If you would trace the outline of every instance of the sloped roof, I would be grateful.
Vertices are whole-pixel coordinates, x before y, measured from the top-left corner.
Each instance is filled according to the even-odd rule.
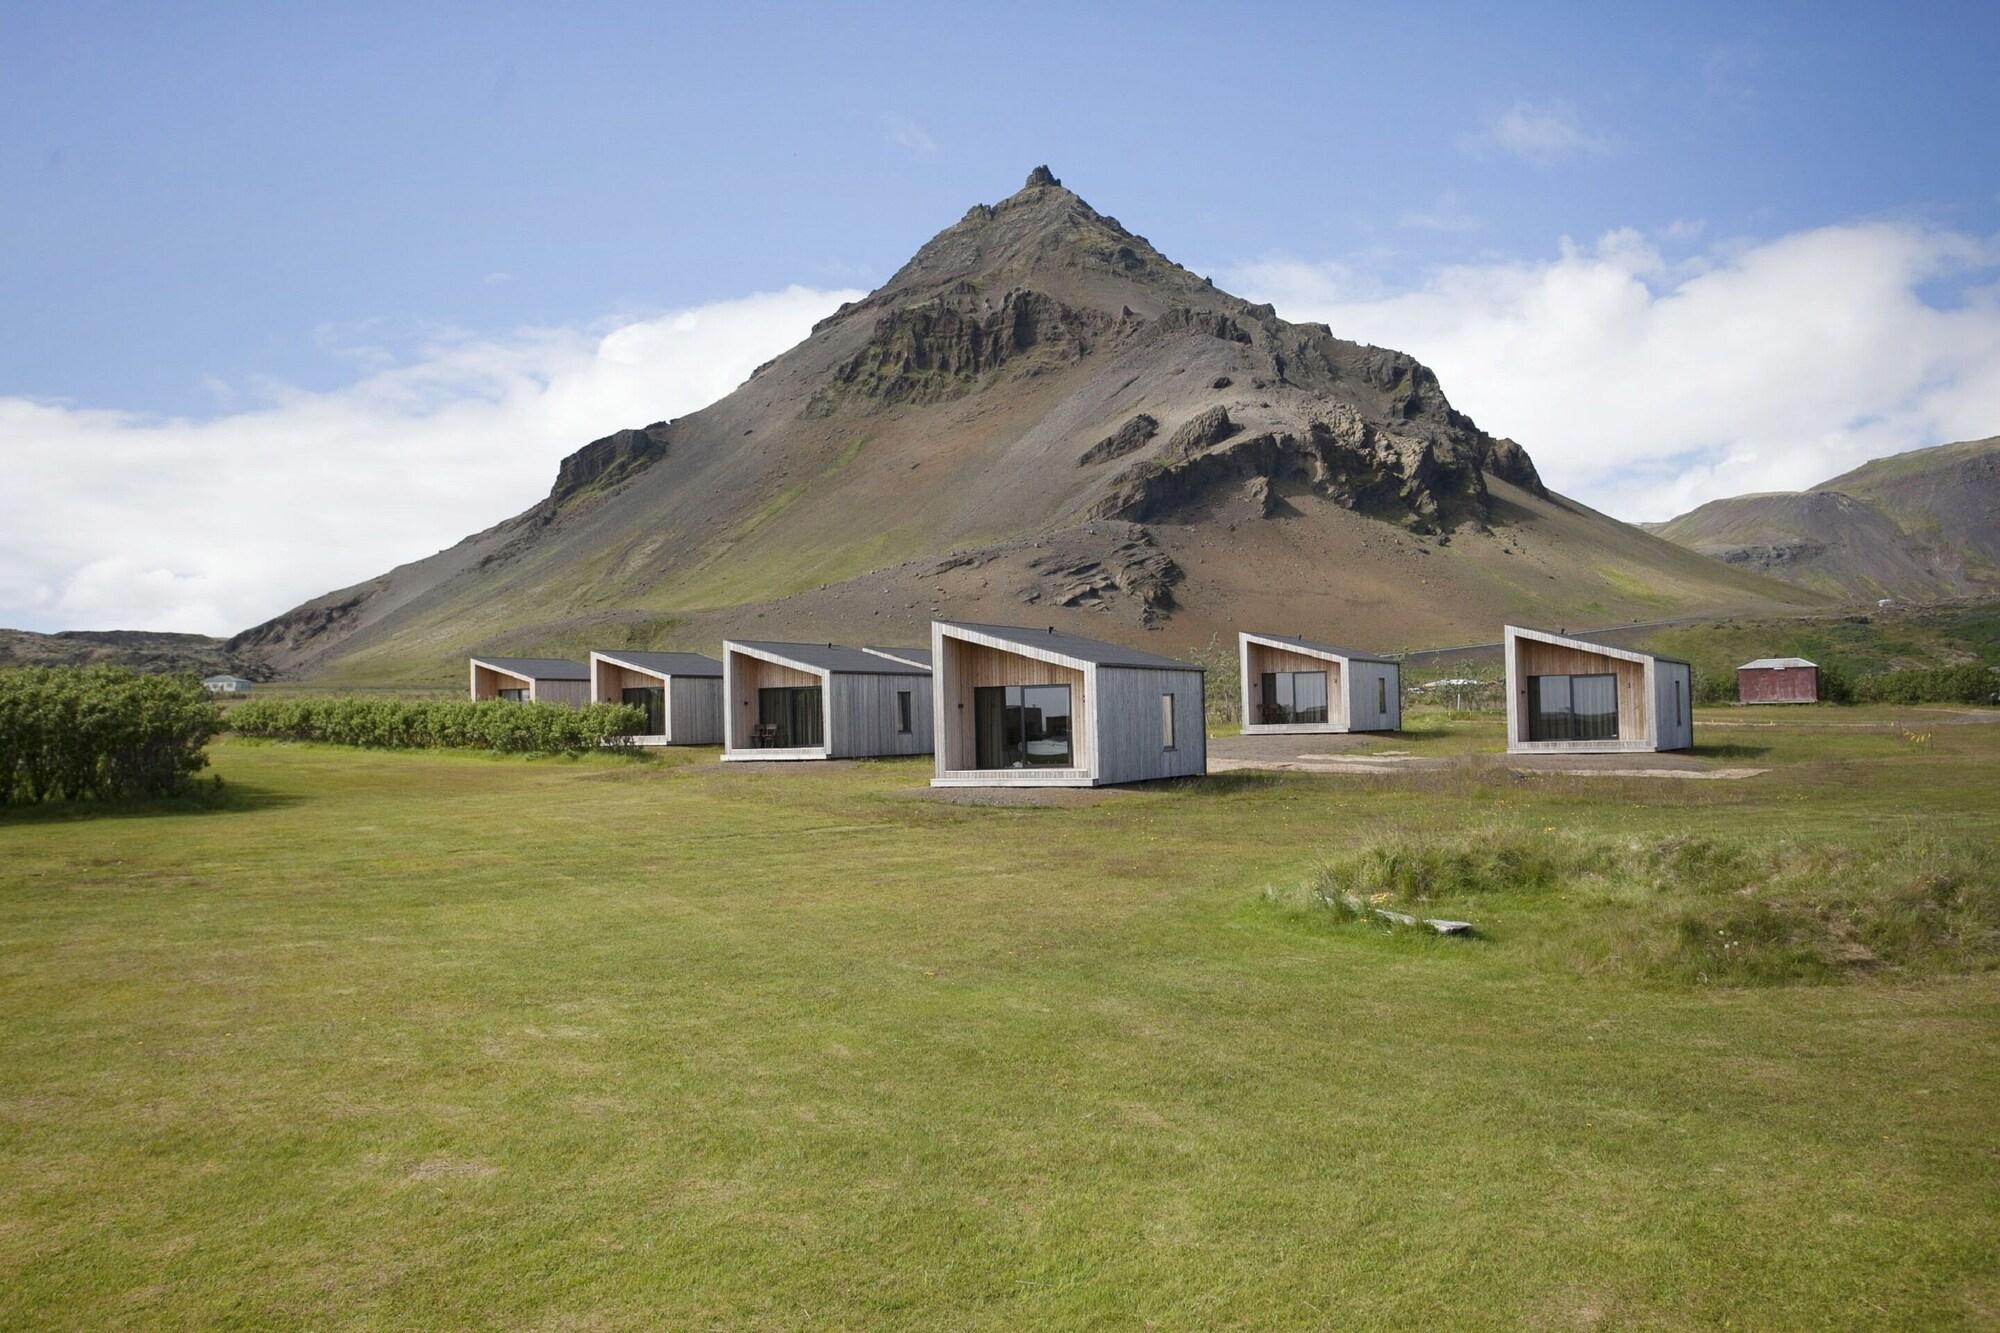
[[[589,670],[583,663],[560,659],[475,656],[472,661],[519,675],[536,679],[585,681],[589,679]]]
[[[1647,658],[1692,667],[1688,660],[1662,654],[1611,644],[1585,634],[1567,633],[1524,626],[1508,625],[1507,629],[1536,638],[1561,643],[1574,643],[1634,660]]]
[[[1048,628],[1032,628],[963,622],[939,622],[949,628],[962,629],[1011,644],[1044,650],[1064,657],[1097,665],[1192,671],[1204,671],[1199,665],[1115,644]]]
[[[597,650],[597,655],[616,662],[623,663],[662,675],[701,677],[720,677],[722,671],[721,662],[701,654],[673,652]]]
[[[1249,631],[1250,638],[1348,659],[1393,664],[1395,659],[1379,654],[1306,639],[1295,636]]]
[[[1784,657],[1782,658],[1761,658],[1742,664],[1737,670],[1762,669],[1780,669],[1806,667],[1816,669],[1817,664],[1809,660],[1797,657]]]
[[[897,674],[919,676],[930,675],[930,669],[871,653],[862,649],[830,644],[807,644],[769,641],[730,640],[727,645],[770,654],[836,674]]]
[[[895,647],[865,646],[864,651],[881,656],[930,667],[932,663],[931,651],[928,647],[908,648]]]

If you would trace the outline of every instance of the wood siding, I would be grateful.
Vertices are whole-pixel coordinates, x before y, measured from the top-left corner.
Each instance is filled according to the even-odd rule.
[[[1100,666],[1093,671],[1097,695],[1092,718],[1096,744],[1095,780],[1102,785],[1206,774],[1204,677],[1199,671]],[[1175,749],[1166,751],[1162,745],[1162,694],[1174,694]]]
[[[1692,693],[1688,667],[1683,663],[1636,653],[1629,657],[1587,645],[1547,642],[1509,625],[1505,633],[1507,690],[1508,748],[1510,752],[1607,753],[1686,748],[1692,744],[1691,697],[1686,704],[1683,726],[1676,728],[1671,724],[1674,683]],[[1529,740],[1529,679],[1535,675],[1612,674],[1617,683],[1619,737],[1607,740],[1537,741]],[[1668,722],[1663,735],[1659,724],[1664,706]]]
[[[934,645],[938,697],[939,772],[976,772],[975,688],[1011,685],[1067,685],[1072,689],[1073,769],[1060,772],[1089,772],[1093,763],[1087,679],[1082,671],[954,637],[945,637]]]
[[[1747,704],[1818,703],[1818,667],[1801,667],[1738,669],[1737,676],[1740,703]]]
[[[678,745],[716,745],[722,742],[723,691],[721,678],[712,676],[674,676],[670,678],[667,713],[668,737],[670,743]]]
[[[475,663],[470,667],[471,697],[473,701],[497,699],[501,689],[532,689],[532,680]]]
[[[1345,729],[1358,732],[1399,730],[1401,697],[1400,668],[1397,664],[1362,660],[1349,662]],[[1387,706],[1378,709],[1378,700]]]
[[[822,675],[777,663],[733,649],[725,649],[723,661],[723,712],[725,724],[725,758],[824,758],[828,747],[802,747],[779,750],[760,750],[750,742],[758,717],[758,690],[762,688],[824,686]],[[823,726],[823,735],[831,739],[831,731]]]
[[[1525,639],[1516,639],[1517,672],[1513,683],[1519,716],[1517,740],[1528,741],[1528,678],[1541,675],[1613,674],[1616,678],[1619,742],[1651,742],[1645,664],[1566,646]],[[1601,742],[1563,742],[1567,745],[1593,745]]]
[[[1241,639],[1240,669],[1242,674],[1243,704],[1242,726],[1249,734],[1268,728],[1269,733],[1282,734],[1336,732],[1348,730],[1348,693],[1344,686],[1343,664],[1339,659],[1320,656]],[[1327,677],[1328,717],[1326,723],[1265,723],[1261,721],[1263,705],[1261,675],[1266,672],[1299,672],[1325,672]]]
[[[828,683],[828,749],[830,757],[851,758],[918,755],[932,753],[933,711],[930,676],[910,674],[840,674],[833,674]],[[897,693],[908,691],[911,695],[911,730],[907,733],[898,732]]]

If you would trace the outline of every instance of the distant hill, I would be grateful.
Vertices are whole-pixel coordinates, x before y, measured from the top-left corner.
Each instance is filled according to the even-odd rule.
[[[239,662],[227,649],[224,640],[196,634],[140,631],[68,631],[50,634],[0,628],[0,667],[108,664],[155,672],[190,672],[204,676],[229,672],[245,674],[269,671],[256,662]]]
[[[1876,460],[1805,491],[1745,495],[1711,502],[1660,525],[1648,525],[1661,537],[1734,565],[1842,599],[1896,598],[1923,601],[2000,592],[2000,436],[1913,451]]]

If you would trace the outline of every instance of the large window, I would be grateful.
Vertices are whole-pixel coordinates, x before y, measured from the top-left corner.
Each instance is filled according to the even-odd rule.
[[[639,734],[647,736],[660,736],[665,734],[664,715],[664,687],[626,687],[621,690],[621,700],[624,704],[642,709],[645,715],[645,722],[642,730]]]
[[[977,768],[1074,767],[1071,692],[1068,685],[1030,685],[975,688],[975,738]]]
[[[497,690],[497,696],[500,700],[509,702],[524,703],[528,701],[528,691],[524,688],[502,688]]]
[[[1528,677],[1529,741],[1569,741],[1610,740],[1619,738],[1616,678],[1613,674],[1545,675]]]
[[[806,748],[824,745],[823,730],[822,688],[818,686],[803,687],[771,687],[758,689],[758,744],[778,748]]]
[[[1323,723],[1328,720],[1328,675],[1323,672],[1262,672],[1262,710],[1264,724]]]

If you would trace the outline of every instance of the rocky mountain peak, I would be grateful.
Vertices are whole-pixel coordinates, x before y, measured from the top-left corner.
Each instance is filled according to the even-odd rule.
[[[1046,164],[1035,167],[1027,177],[1023,189],[1033,189],[1049,186],[1061,187],[1062,182],[1052,172]]]

